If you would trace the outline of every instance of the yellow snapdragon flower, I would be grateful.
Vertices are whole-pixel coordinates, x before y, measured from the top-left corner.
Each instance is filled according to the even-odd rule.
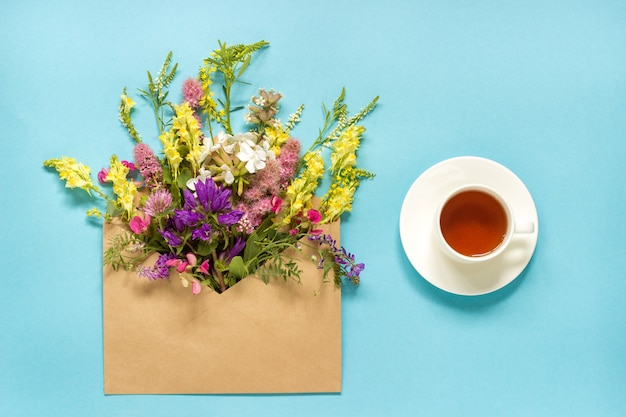
[[[311,204],[311,200],[318,186],[319,181],[324,174],[324,160],[318,151],[305,154],[303,158],[306,163],[305,168],[300,177],[293,180],[286,190],[287,210],[282,222],[286,224],[290,223],[291,219],[305,208],[309,208]]]
[[[88,193],[95,188],[90,177],[90,168],[82,163],[78,163],[74,158],[63,156],[59,159],[51,159],[44,161],[44,166],[55,168],[59,174],[60,179],[65,180],[67,188],[80,188],[84,190]]]
[[[187,103],[174,106],[176,115],[173,120],[172,130],[174,131],[178,139],[177,144],[181,144],[186,145],[189,151],[185,158],[191,165],[194,177],[197,173],[200,165],[199,158],[202,153],[200,145],[200,140],[202,133],[198,120],[194,116],[193,111]]]
[[[126,114],[130,114],[131,109],[133,108],[135,104],[133,100],[129,97],[127,96],[125,92],[120,96],[121,102],[121,106],[120,111],[124,112]]]
[[[123,209],[126,215],[127,219],[131,219],[134,215],[135,211],[134,204],[134,200],[137,193],[137,189],[134,183],[126,178],[130,170],[122,164],[117,156],[113,155],[110,160],[111,167],[105,179],[113,183],[113,191],[117,198],[116,204],[119,208]]]
[[[355,191],[358,186],[359,182],[358,180],[355,181],[346,181],[342,183],[334,183],[332,184],[322,202],[320,210],[323,215],[322,223],[328,223],[334,221],[340,217],[342,213],[351,211]]]
[[[365,130],[364,126],[359,126],[351,125],[342,133],[332,147],[330,172],[335,173],[346,167],[352,166],[356,166],[356,152],[360,144],[361,137]]]
[[[174,106],[175,114],[170,130],[162,134],[159,138],[163,146],[163,152],[167,159],[174,179],[178,177],[180,165],[183,161],[183,157],[179,151],[179,147],[184,146],[188,151],[184,158],[188,161],[191,167],[193,176],[197,175],[200,166],[199,159],[202,152],[200,145],[200,140],[202,133],[198,120],[193,116],[193,111],[186,102],[182,104]]]
[[[159,138],[163,146],[163,152],[168,162],[173,178],[177,178],[179,170],[179,166],[182,161],[182,158],[176,147],[176,139],[174,134],[171,130],[160,135]]]

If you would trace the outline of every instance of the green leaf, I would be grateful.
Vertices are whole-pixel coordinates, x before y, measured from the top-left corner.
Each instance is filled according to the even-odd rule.
[[[235,256],[231,261],[229,265],[228,270],[230,274],[238,279],[240,279],[247,275],[247,269],[245,265],[241,256]]]
[[[242,75],[248,67],[250,63],[251,59],[251,55],[247,55],[244,60],[237,74],[237,77],[241,77]]]
[[[197,249],[195,250],[196,254],[202,257],[205,257],[210,255],[215,249],[217,245],[217,241],[212,241],[211,243],[205,242],[201,242],[197,245]]]
[[[190,171],[187,167],[186,167],[181,170],[180,171],[177,180],[177,184],[180,189],[184,189],[186,186],[187,181],[192,178],[192,175]]]

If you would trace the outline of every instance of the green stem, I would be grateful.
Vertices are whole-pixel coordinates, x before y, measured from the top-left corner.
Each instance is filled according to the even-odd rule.
[[[218,281],[220,288],[220,292],[225,292],[226,288],[225,282],[220,270],[216,268],[215,269],[216,273],[218,280]],[[217,255],[215,251],[212,252],[212,256],[215,266],[217,263]]]
[[[225,83],[225,103],[226,123],[226,127],[227,133],[232,134],[231,122],[230,105],[230,98],[231,86],[232,84],[226,80]]]

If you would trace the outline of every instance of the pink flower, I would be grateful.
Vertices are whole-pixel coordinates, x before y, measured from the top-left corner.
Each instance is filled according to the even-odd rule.
[[[280,211],[283,201],[282,199],[276,196],[273,196],[271,200],[272,210],[273,213],[277,213]]]
[[[162,168],[158,159],[149,146],[143,143],[138,143],[133,150],[135,161],[139,169],[140,173],[145,180],[146,184],[149,188],[156,188],[161,184],[162,178]]]
[[[290,137],[285,143],[281,149],[281,153],[277,159],[280,165],[280,180],[282,185],[286,186],[296,173],[295,171],[299,160],[300,142],[296,139]]]
[[[194,279],[192,282],[192,294],[195,295],[199,294],[201,291],[201,286],[198,280]]]
[[[188,267],[188,262],[180,260],[181,259],[171,259],[166,262],[167,267],[173,267],[180,273],[181,273],[185,272],[187,265]]]
[[[97,177],[99,182],[103,184],[107,182],[106,178],[108,174],[108,169],[103,168],[98,172]]]
[[[321,216],[320,212],[314,209],[309,209],[307,212],[307,216],[309,220],[310,221],[314,224],[316,224],[320,222],[321,220]]]
[[[187,254],[186,257],[190,266],[195,266],[197,263],[197,257],[191,252]]]
[[[298,229],[296,228],[289,230],[289,234],[292,236],[293,236],[297,235],[298,231]]]
[[[121,163],[123,165],[131,171],[135,171],[137,169],[135,165],[131,162],[124,160],[122,160]]]
[[[198,268],[197,270],[203,273],[208,275],[209,273],[209,264],[208,260],[206,260],[202,262],[202,263]]]
[[[151,221],[151,217],[147,214],[145,219],[139,216],[136,216],[131,219],[129,223],[129,226],[134,233],[139,234],[140,234],[147,230],[148,226],[149,226]]]
[[[203,95],[202,85],[198,80],[193,78],[189,78],[184,82],[182,87],[183,91],[183,101],[188,103],[191,108],[197,108],[200,101]]]

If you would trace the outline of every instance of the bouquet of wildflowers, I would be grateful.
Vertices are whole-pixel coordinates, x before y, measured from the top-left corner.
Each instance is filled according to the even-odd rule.
[[[132,162],[111,155],[110,166],[97,173],[98,182],[93,182],[88,167],[68,157],[46,160],[43,165],[56,169],[68,188],[79,188],[106,201],[104,214],[97,207],[88,211],[87,215],[101,217],[108,221],[122,221],[127,227],[125,232],[117,235],[104,255],[104,264],[133,271],[147,280],[169,279],[171,269],[177,271],[183,285],[197,295],[205,285],[221,293],[249,274],[257,274],[266,282],[275,277],[299,279],[300,269],[282,252],[305,242],[319,249],[314,260],[326,273],[333,271],[336,286],[346,279],[357,285],[364,266],[333,239],[319,230],[319,225],[335,221],[351,207],[359,182],[374,175],[356,166],[356,153],[365,129],[358,124],[376,105],[377,97],[355,115],[349,116],[342,91],[330,110],[323,106],[324,124],[310,148],[301,155],[301,142],[290,135],[303,110],[303,105],[283,124],[278,118],[280,93],[261,89],[251,100],[244,118],[250,129],[243,133],[232,132],[231,115],[244,107],[232,105],[232,91],[249,65],[253,54],[269,44],[262,41],[253,44],[228,46],[223,43],[205,59],[196,78],[189,78],[182,85],[182,103],[168,101],[168,87],[175,77],[177,65],[171,66],[171,52],[155,77],[148,71],[148,87],[137,92],[153,106],[162,150],[158,155],[142,138],[134,127],[132,116],[135,103],[123,89],[118,117],[135,143]],[[330,179],[327,191],[319,200],[313,196],[325,175]],[[159,256],[153,264],[146,264],[146,259],[156,252]],[[322,153],[329,148],[329,165]]]

